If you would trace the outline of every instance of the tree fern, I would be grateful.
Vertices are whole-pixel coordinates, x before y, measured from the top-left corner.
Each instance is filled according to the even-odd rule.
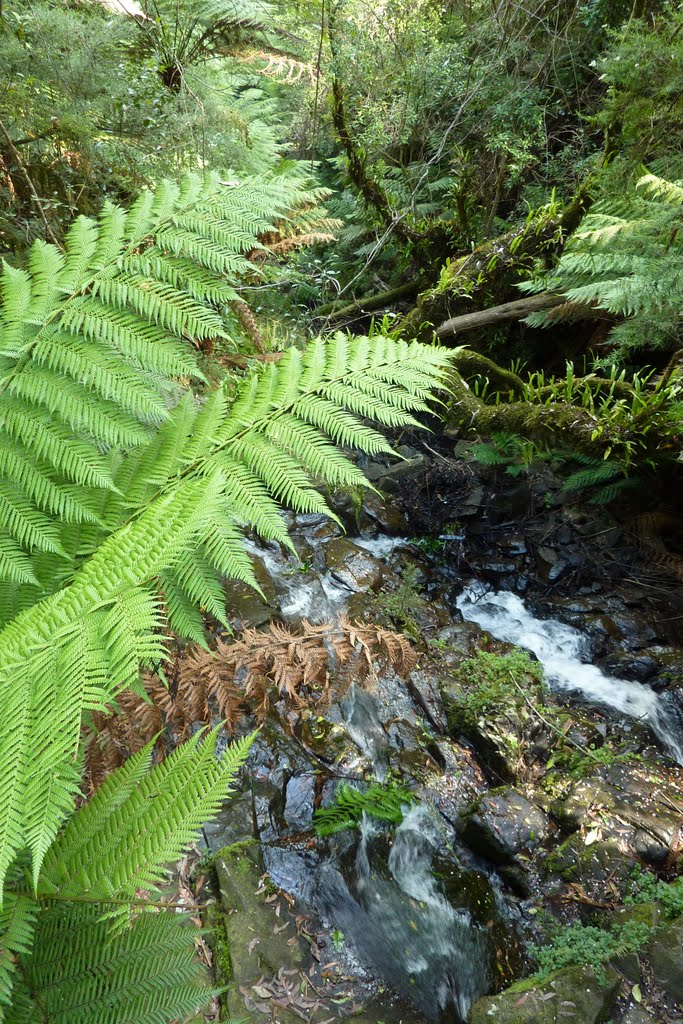
[[[448,369],[449,353],[381,337],[320,339],[204,396],[178,395],[177,376],[199,373],[186,347],[194,336],[221,329],[221,303],[231,295],[223,280],[273,212],[293,199],[285,186],[251,183],[227,192],[216,182],[189,178],[179,191],[169,183],[141,197],[127,213],[109,204],[98,223],[80,219],[69,236],[64,254],[44,244],[35,248],[27,272],[5,267],[2,281],[0,410],[6,430],[0,440],[0,568],[4,577],[0,599],[5,628],[0,629],[0,915],[0,999],[12,1007],[0,1019],[19,1021],[58,1021],[165,1021],[200,1005],[206,995],[198,992],[188,960],[190,939],[152,934],[159,915],[146,915],[125,930],[132,898],[158,884],[165,862],[178,856],[226,795],[230,778],[246,754],[248,740],[218,761],[215,756],[216,733],[183,746],[164,764],[147,772],[149,751],[137,756],[74,816],[81,766],[81,728],[84,715],[108,708],[123,689],[139,688],[139,668],[165,659],[168,626],[201,635],[200,607],[223,618],[221,578],[231,575],[256,585],[241,540],[244,526],[289,545],[280,505],[326,512],[319,483],[357,484],[364,478],[336,448],[341,443],[372,453],[391,450],[367,419],[394,427],[414,424]],[[150,972],[150,957],[168,949],[163,979]]]
[[[40,913],[30,957],[19,956],[23,976],[14,993],[12,1005],[4,1018],[7,1024],[32,1024],[39,1020],[48,1024],[164,1024],[196,1013],[205,1007],[213,993],[194,955],[195,930],[175,914],[167,912],[160,915],[142,914],[128,928],[114,933],[102,915],[102,906],[70,903],[53,905]]]
[[[610,359],[628,359],[639,349],[670,349],[679,345],[683,296],[683,234],[681,230],[681,215],[683,208],[683,184],[646,174],[639,180],[636,193],[619,200],[609,197],[596,205],[579,232],[572,237],[558,265],[552,272],[522,286],[525,291],[563,291],[570,303],[596,305],[622,319],[609,335],[615,350]],[[557,319],[546,311],[530,315],[526,322],[533,326],[547,326]]]

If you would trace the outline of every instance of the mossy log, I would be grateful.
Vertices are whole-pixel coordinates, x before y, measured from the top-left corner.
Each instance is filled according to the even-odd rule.
[[[346,320],[387,308],[397,302],[412,298],[418,293],[419,285],[415,280],[382,292],[364,296],[350,303],[342,304],[335,302],[319,307],[315,312],[316,317],[326,318],[328,321],[337,322]]]
[[[514,285],[528,274],[535,259],[544,254],[551,256],[560,250],[565,240],[578,226],[592,202],[587,183],[557,217],[540,218],[494,239],[487,239],[472,251],[451,262],[439,285],[422,293],[417,304],[400,323],[405,337],[429,340],[433,335],[434,327],[450,319],[472,313],[474,303],[485,304],[514,297]]]

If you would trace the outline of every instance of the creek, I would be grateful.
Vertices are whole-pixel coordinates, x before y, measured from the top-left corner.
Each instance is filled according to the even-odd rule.
[[[553,689],[602,709],[631,717],[648,726],[674,760],[683,765],[683,722],[680,711],[667,693],[659,694],[646,684],[609,676],[588,661],[590,644],[577,628],[553,619],[540,619],[533,615],[518,596],[510,592],[495,592],[485,585],[476,582],[464,588],[457,600],[457,606],[466,621],[474,622],[497,639],[519,646],[533,653],[542,665],[547,684]]]
[[[344,949],[331,951],[346,973],[386,987],[414,1009],[400,1011],[400,1021],[462,1024],[473,1001],[501,985],[500,952],[520,949],[520,886],[505,887],[505,872],[514,861],[491,860],[477,851],[455,823],[488,787],[480,768],[472,769],[462,757],[477,758],[448,739],[446,724],[424,723],[424,700],[414,698],[419,681],[408,684],[389,672],[374,691],[353,684],[325,715],[333,730],[342,730],[348,741],[341,759],[323,746],[307,764],[303,743],[291,754],[285,744],[286,729],[264,738],[262,751],[253,767],[255,820],[263,864],[273,883],[315,916],[328,936],[342,935]],[[450,569],[432,578],[431,598],[446,608],[444,631],[478,627],[498,640],[525,648],[541,662],[548,686],[564,706],[591,707],[618,717],[628,716],[648,727],[669,755],[683,765],[682,723],[674,701],[645,684],[608,675],[590,661],[590,640],[578,629],[555,619],[538,619],[516,594],[475,581],[463,587]],[[260,562],[271,588],[270,606],[286,623],[334,621],[349,610],[351,599],[369,596],[381,577],[400,579],[401,566],[422,558],[405,538],[385,536],[339,538],[313,517],[300,517],[293,535],[304,566],[276,546],[249,545],[250,554]],[[421,802],[408,808],[394,832],[365,817],[358,828],[312,844],[297,838],[311,828],[315,788],[324,805],[333,802],[339,777],[363,791],[368,781],[396,778],[415,789]],[[436,759],[431,775],[401,767],[429,750]],[[547,815],[527,803],[543,820],[529,834],[553,836],[554,825]],[[524,959],[522,953],[506,975],[508,980],[519,974]],[[345,546],[341,563],[331,557],[332,543]],[[427,745],[410,737],[428,731]],[[394,1010],[386,1009],[386,1020],[397,1020]]]

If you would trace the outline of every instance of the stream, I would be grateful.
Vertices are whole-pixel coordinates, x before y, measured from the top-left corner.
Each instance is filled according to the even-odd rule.
[[[532,614],[518,596],[510,592],[495,592],[481,583],[473,583],[465,588],[457,601],[457,606],[466,621],[475,622],[495,638],[521,647],[533,653],[542,665],[547,683],[553,690],[565,692],[590,704],[634,718],[648,726],[674,760],[683,765],[683,722],[680,710],[646,684],[608,676],[588,661],[588,642],[578,629],[553,619],[539,619]]]
[[[430,725],[432,746],[445,758],[438,783],[418,784],[419,803],[405,808],[405,816],[390,838],[387,826],[365,817],[358,829],[332,836],[312,853],[309,846],[297,847],[281,824],[283,812],[268,811],[262,798],[255,815],[268,815],[261,845],[264,867],[277,887],[296,896],[331,933],[343,935],[343,950],[337,954],[347,973],[379,980],[420,1014],[402,1019],[458,1024],[466,1020],[471,1003],[500,984],[500,949],[519,948],[519,905],[503,884],[498,863],[480,856],[464,843],[453,823],[486,783],[466,787],[459,767],[451,768],[447,747]],[[667,693],[659,693],[646,684],[610,676],[590,662],[590,643],[581,631],[557,620],[537,618],[516,594],[473,581],[449,600],[453,620],[474,624],[497,639],[526,649],[541,662],[549,689],[575,705],[587,705],[644,723],[674,760],[683,765],[683,731],[680,711]],[[403,537],[343,538],[351,551],[340,567],[326,554],[330,536],[315,535],[320,526],[313,521],[299,526],[299,541],[311,555],[302,572],[293,557],[275,545],[249,544],[250,554],[260,561],[273,586],[278,614],[289,623],[333,621],[346,612],[352,598],[372,591],[354,576],[356,564],[369,559],[370,569],[397,579],[405,550],[411,559],[416,551]],[[395,741],[401,730],[421,728],[422,713],[404,682],[388,681],[376,693],[352,683],[327,716],[349,737],[357,753],[340,764],[330,755],[330,770],[321,790],[324,804],[332,802],[339,777],[362,790],[368,781],[391,779],[404,741]],[[263,761],[262,776],[270,785],[309,799],[308,827],[312,816],[313,779],[320,766],[288,769],[274,752],[275,762]],[[455,787],[453,812],[438,790]],[[455,882],[447,888],[442,869],[446,862]],[[472,905],[467,889],[483,893]]]

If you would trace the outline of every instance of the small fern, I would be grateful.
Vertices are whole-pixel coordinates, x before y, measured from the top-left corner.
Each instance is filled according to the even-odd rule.
[[[405,807],[416,802],[416,797],[404,787],[393,783],[386,785],[372,784],[362,791],[343,783],[336,790],[334,803],[328,807],[316,810],[314,817],[315,832],[322,837],[331,835],[349,828],[357,827],[365,815],[397,825],[403,821]]]

